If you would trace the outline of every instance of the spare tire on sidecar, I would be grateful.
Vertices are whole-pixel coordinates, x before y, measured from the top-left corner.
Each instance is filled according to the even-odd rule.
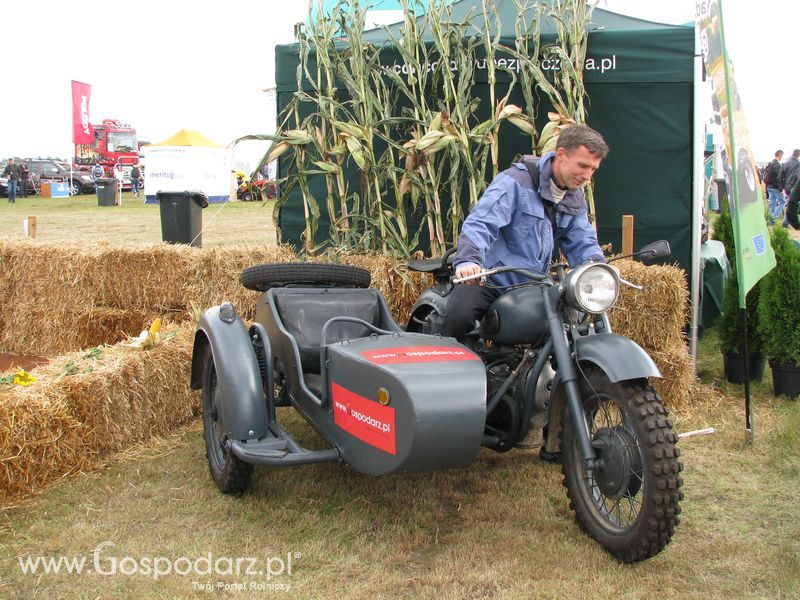
[[[369,288],[370,272],[350,265],[310,263],[284,263],[253,266],[243,271],[240,280],[245,287],[262,292],[257,302],[255,322],[248,329],[229,302],[207,310],[200,319],[195,338],[191,377],[192,389],[203,389],[205,439],[212,478],[224,493],[241,493],[248,487],[253,465],[280,466],[342,460],[361,472],[374,475],[467,466],[475,459],[481,446],[486,412],[486,374],[478,355],[451,338],[405,332],[394,321],[379,291]],[[277,422],[275,406],[285,403],[294,407],[331,446],[327,450],[304,450]]]

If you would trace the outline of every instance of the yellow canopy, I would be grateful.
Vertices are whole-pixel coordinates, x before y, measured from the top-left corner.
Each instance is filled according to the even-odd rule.
[[[159,146],[179,146],[214,147],[220,148],[224,146],[215,143],[211,141],[202,134],[192,130],[182,129],[167,139],[152,145]]]

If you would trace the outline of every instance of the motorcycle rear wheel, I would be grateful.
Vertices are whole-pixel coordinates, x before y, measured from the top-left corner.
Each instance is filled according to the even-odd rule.
[[[646,559],[660,552],[669,542],[679,521],[682,479],[679,474],[683,467],[679,460],[680,451],[675,445],[677,439],[660,397],[653,388],[642,382],[611,382],[600,369],[586,369],[586,380],[581,383],[581,397],[595,452],[606,464],[601,468],[589,473],[583,466],[568,406],[564,403],[562,419],[562,472],[571,508],[580,527],[620,561],[630,563]]]

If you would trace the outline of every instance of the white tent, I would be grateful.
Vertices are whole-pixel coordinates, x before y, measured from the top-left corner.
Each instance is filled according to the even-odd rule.
[[[183,129],[162,142],[143,147],[145,170],[145,198],[147,203],[155,203],[157,192],[180,192],[188,190],[198,190],[203,192],[211,202],[224,202],[230,200],[231,188],[231,164],[230,153],[225,147],[214,143],[198,132]]]

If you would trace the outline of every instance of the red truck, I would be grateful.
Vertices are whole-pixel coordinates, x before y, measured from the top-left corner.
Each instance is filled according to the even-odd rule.
[[[115,177],[115,165],[122,171],[123,188],[130,188],[130,174],[133,164],[138,161],[138,147],[136,131],[130,124],[116,119],[103,119],[102,123],[92,125],[94,132],[94,141],[90,144],[75,144],[75,164],[78,169],[89,172],[96,161],[100,163],[104,170],[107,177]]]

